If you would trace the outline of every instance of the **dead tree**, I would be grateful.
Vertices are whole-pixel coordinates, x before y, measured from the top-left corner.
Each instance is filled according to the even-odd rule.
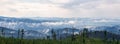
[[[21,39],[25,38],[24,37],[24,29],[22,29],[21,32]]]

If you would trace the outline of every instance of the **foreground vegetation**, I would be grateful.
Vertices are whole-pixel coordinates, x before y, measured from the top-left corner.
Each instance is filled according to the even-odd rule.
[[[114,38],[109,40],[109,39],[106,38],[107,33],[108,32],[104,31],[104,36],[105,34],[104,39],[96,38],[92,38],[88,37],[88,33],[87,35],[88,31],[88,29],[84,29],[82,33],[83,34],[78,35],[74,35],[74,34],[68,37],[63,39],[58,39],[56,38],[56,34],[53,29],[51,32],[52,34],[52,38],[48,37],[46,38],[48,39],[24,39],[24,30],[20,30],[22,31],[18,30],[18,36],[19,34],[18,38],[10,37],[4,37],[4,31],[2,28],[1,34],[2,36],[0,38],[0,44],[120,44],[120,41],[118,39],[114,39]],[[73,32],[74,33],[74,29]],[[95,34],[96,34],[96,33],[95,32]]]
[[[120,41],[114,40],[114,41],[112,40],[108,41],[109,40],[103,40],[95,38],[86,38],[78,37],[74,40],[70,39],[72,38],[67,38],[62,40],[58,40],[48,39],[50,40],[46,39],[22,39],[10,38],[6,38],[0,37],[0,44],[120,44]]]

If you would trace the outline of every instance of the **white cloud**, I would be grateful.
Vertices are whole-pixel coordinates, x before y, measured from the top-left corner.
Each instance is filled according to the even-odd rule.
[[[94,1],[86,3],[81,4],[78,6],[73,7],[74,9],[72,10],[76,11],[76,16],[80,17],[78,16],[89,17],[103,17],[110,18],[111,17],[116,18],[117,16],[117,19],[120,15],[119,16],[120,12],[120,3],[111,3],[109,2],[108,4],[108,1],[102,1],[104,0],[100,1]]]
[[[35,16],[48,17],[62,17],[66,16],[68,13],[69,15],[69,10],[62,8],[61,8],[56,5],[52,4],[48,4],[34,3],[17,3],[15,4],[10,5],[6,5],[2,7],[1,6],[0,13],[0,14],[4,16],[10,16],[17,17],[21,16],[20,17],[22,16],[23,17],[27,16],[30,17],[28,16],[32,17],[30,16],[37,17]],[[65,15],[64,15],[62,14],[67,14]],[[12,10],[12,11],[11,12],[11,10]]]
[[[51,2],[56,3],[63,3],[61,4],[65,3],[68,3],[74,0],[50,0]]]
[[[37,16],[42,17],[106,17],[111,18],[109,17],[118,18],[120,15],[119,15],[120,13],[120,1],[118,0],[89,0],[91,1],[85,0],[86,1],[77,2],[80,0],[0,0],[0,16],[4,16],[15,17],[39,17]],[[76,6],[73,6],[74,5]],[[68,8],[65,8],[66,7]]]

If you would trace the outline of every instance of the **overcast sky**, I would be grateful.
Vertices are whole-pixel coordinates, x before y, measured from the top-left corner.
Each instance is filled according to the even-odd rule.
[[[13,17],[90,17],[94,18],[92,17],[107,18],[119,18],[120,16],[120,0],[0,0],[0,16]]]

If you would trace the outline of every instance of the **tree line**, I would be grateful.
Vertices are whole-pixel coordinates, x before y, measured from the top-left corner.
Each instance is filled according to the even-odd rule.
[[[72,30],[72,34],[67,38],[66,39],[61,37],[63,35],[59,35],[60,33],[56,33],[54,29],[51,30],[51,36],[45,36],[48,38],[44,40],[42,39],[38,40],[38,44],[40,41],[48,42],[46,41],[49,41],[48,44],[51,44],[49,43],[50,41],[57,42],[58,40],[58,43],[64,43],[64,41],[66,41],[70,43],[71,44],[73,43],[71,42],[77,42],[78,40],[78,43],[85,44],[89,44],[88,41],[91,42],[92,42],[92,39],[94,42],[94,39],[89,38],[89,34],[90,30],[89,32],[88,28],[84,28],[83,30],[78,33],[80,34],[75,34],[75,30],[74,27]],[[17,38],[14,38],[12,33],[12,37],[11,35],[12,39],[17,39],[18,40],[17,43],[19,44],[23,44],[23,41],[30,41],[28,40],[24,39],[25,35],[25,30],[23,29],[18,29],[17,33],[18,31],[18,34]],[[102,31],[104,32],[104,38],[105,39],[101,40],[104,44],[111,44],[109,43],[114,44],[120,44],[119,40],[115,39],[115,37],[112,38],[112,40],[108,40],[107,35],[107,31],[106,30]],[[3,42],[2,37],[5,37],[5,31],[2,27],[0,30],[1,30],[0,33],[0,37],[1,37],[0,41],[2,42],[2,40]],[[35,43],[37,39],[36,40],[32,39],[34,40],[30,40],[32,41],[32,44],[36,44]],[[68,30],[66,27],[66,37],[68,34],[69,28]],[[95,34],[98,32],[96,31],[93,33]],[[58,35],[60,36],[59,39],[57,37]],[[11,39],[10,38],[10,40],[11,40]],[[13,41],[14,43],[14,40]],[[66,44],[67,44],[67,43],[66,42]],[[46,44],[47,44],[47,43],[46,43]]]

